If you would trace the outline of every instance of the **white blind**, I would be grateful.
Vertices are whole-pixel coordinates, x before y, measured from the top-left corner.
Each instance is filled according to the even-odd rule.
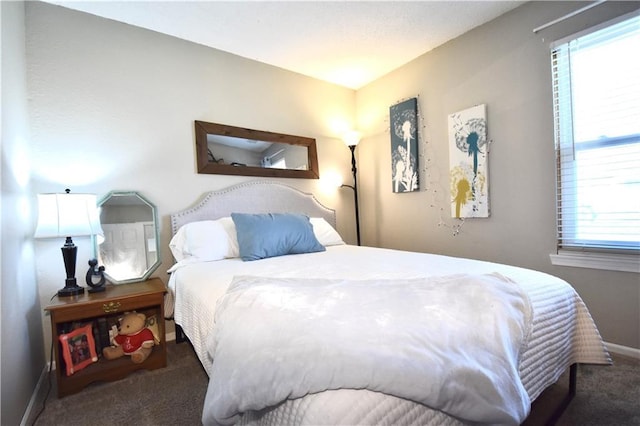
[[[552,46],[552,65],[555,135],[557,162],[557,232],[559,248],[607,250],[640,250],[640,17],[637,12],[633,17],[606,27]]]

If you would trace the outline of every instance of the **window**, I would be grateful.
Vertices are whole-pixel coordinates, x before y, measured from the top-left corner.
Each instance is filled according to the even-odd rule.
[[[552,67],[554,106],[555,138],[557,161],[557,225],[558,249],[631,254],[635,257],[640,251],[640,55],[640,15],[636,12],[633,17],[602,27],[589,30],[552,45]]]

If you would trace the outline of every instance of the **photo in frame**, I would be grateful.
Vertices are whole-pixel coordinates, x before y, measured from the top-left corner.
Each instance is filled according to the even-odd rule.
[[[69,376],[91,364],[98,361],[98,357],[95,348],[95,343],[92,331],[92,323],[87,325],[77,328],[70,332],[58,336],[61,344],[62,357],[65,363],[66,369],[66,375]]]
[[[454,218],[484,218],[489,217],[488,176],[488,151],[486,105],[482,104],[450,115],[448,117],[449,147],[449,165],[450,186],[452,203],[450,215]]]
[[[160,339],[160,332],[157,317],[158,316],[154,314],[146,318],[145,323],[145,327],[150,329],[154,337],[154,344],[156,345],[160,344],[161,340]]]
[[[417,98],[412,98],[390,107],[391,158],[392,162],[392,189],[394,193],[410,192],[419,190],[418,177],[418,142],[417,119]]]

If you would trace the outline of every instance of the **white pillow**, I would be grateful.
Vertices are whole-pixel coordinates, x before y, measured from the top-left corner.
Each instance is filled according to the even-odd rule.
[[[226,258],[233,258],[239,256],[239,252],[234,223],[230,217],[214,220],[209,220],[189,223],[182,226],[174,236],[169,245],[171,251],[177,262],[190,258],[195,260],[204,261],[220,260]]]
[[[171,240],[169,244],[170,251],[171,251],[175,260],[179,262],[185,259],[185,256],[183,248],[186,246],[186,235],[185,226],[181,226]]]
[[[177,262],[187,259],[202,261],[220,260],[226,258],[239,258],[239,249],[235,225],[231,217],[224,217],[217,220],[209,220],[189,223],[182,226],[170,241],[169,247],[174,257]],[[316,238],[323,246],[339,245],[346,244],[336,230],[323,218],[310,218]]]
[[[314,233],[318,241],[324,246],[341,245],[345,243],[341,237],[335,229],[323,218],[310,218],[310,221],[313,227]]]
[[[227,253],[226,258],[235,258],[239,257],[239,247],[237,238],[237,234],[234,222],[231,217],[224,217],[216,220],[221,224],[225,230],[227,234],[228,238],[229,249]]]

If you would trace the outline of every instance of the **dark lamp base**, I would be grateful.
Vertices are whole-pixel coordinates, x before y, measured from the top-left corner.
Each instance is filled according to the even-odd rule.
[[[88,293],[96,293],[105,291],[106,288],[103,286],[101,287],[95,287],[88,289]]]
[[[84,293],[84,288],[77,285],[77,281],[75,277],[75,268],[76,264],[77,248],[73,243],[71,237],[67,237],[65,243],[61,249],[66,273],[65,287],[57,292],[59,297],[66,297],[79,295]]]
[[[59,290],[57,294],[60,297],[65,297],[78,295],[84,293],[84,288],[82,287],[76,286],[78,287],[66,287],[62,289]]]
[[[75,296],[84,293],[84,288],[77,285],[77,282],[75,278],[67,278],[65,281],[65,287],[58,291],[58,296],[61,297]]]

